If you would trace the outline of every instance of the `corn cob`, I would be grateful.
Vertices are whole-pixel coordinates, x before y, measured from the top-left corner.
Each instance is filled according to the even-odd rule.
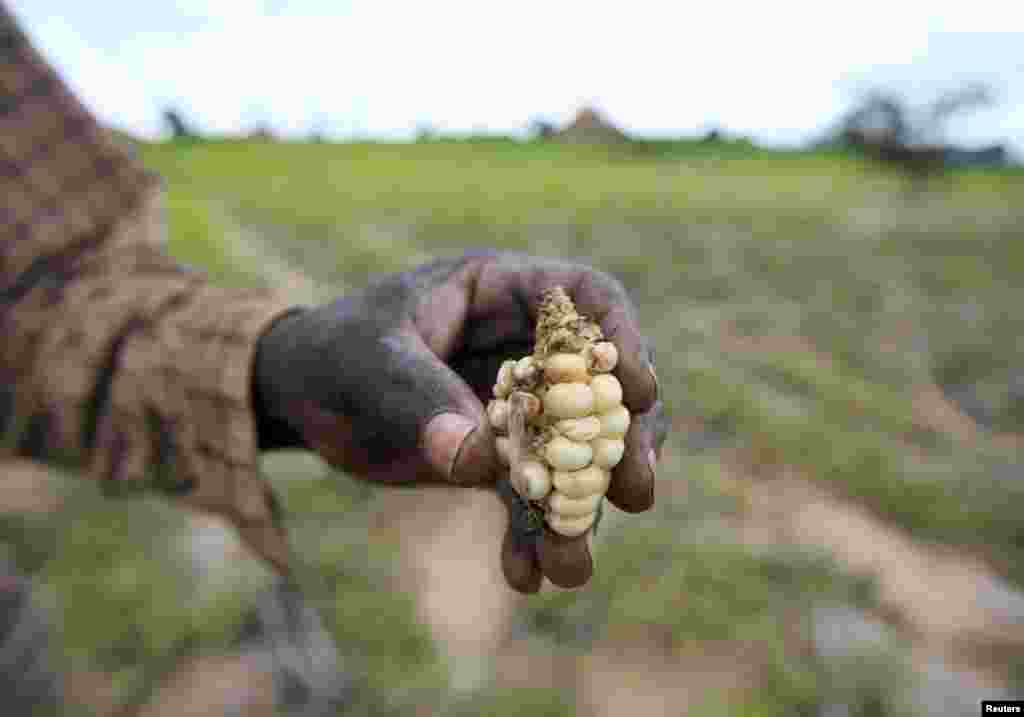
[[[502,363],[486,413],[496,433],[499,458],[509,466],[509,483],[538,520],[543,520],[554,532],[571,537],[583,534],[596,522],[609,485],[611,469],[621,460],[631,415],[622,402],[622,387],[612,372],[619,358],[614,344],[605,340],[598,324],[578,314],[569,296],[560,286],[545,291],[539,313],[534,354]]]

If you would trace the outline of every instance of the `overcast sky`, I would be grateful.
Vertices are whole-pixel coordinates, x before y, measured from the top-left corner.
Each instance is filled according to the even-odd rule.
[[[714,126],[770,144],[796,144],[814,137],[855,99],[858,90],[878,85],[904,91],[923,101],[970,81],[988,81],[998,93],[999,105],[951,125],[951,138],[971,145],[1005,140],[1024,156],[1024,8],[1020,3],[936,0],[920,6],[896,0],[880,3],[757,3],[753,10],[734,0],[683,3],[670,0],[502,2],[461,1],[421,2],[317,0],[6,0],[44,53],[91,108],[109,123],[152,138],[163,132],[159,110],[175,104],[206,132],[234,133],[265,123],[285,135],[300,136],[318,128],[333,136],[408,137],[426,123],[444,132],[522,131],[530,118],[541,116],[564,123],[580,105],[592,102],[625,128],[641,134],[694,134]]]

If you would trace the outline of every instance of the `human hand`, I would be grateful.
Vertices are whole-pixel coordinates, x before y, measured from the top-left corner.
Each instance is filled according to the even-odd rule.
[[[625,512],[641,512],[653,505],[654,464],[665,437],[667,423],[657,391],[649,345],[640,335],[632,304],[618,281],[586,266],[510,253],[473,252],[456,259],[440,259],[407,272],[385,276],[361,291],[322,306],[290,314],[275,322],[258,343],[253,387],[262,448],[306,445],[335,466],[362,478],[387,482],[444,481],[464,485],[487,484],[508,472],[499,462],[484,408],[503,360],[532,353],[537,312],[543,290],[559,284],[569,292],[579,311],[599,322],[607,339],[616,343],[620,357],[615,373],[623,386],[624,402],[633,415],[623,459],[614,470],[607,497]],[[593,570],[587,535],[567,539],[546,528],[537,540],[510,527],[502,548],[502,566],[509,585],[522,592],[538,591],[543,576],[564,588],[583,585]]]

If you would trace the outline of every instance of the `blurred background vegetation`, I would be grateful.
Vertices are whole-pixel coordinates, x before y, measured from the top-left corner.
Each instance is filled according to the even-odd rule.
[[[838,145],[781,153],[717,135],[702,140],[589,142],[429,137],[407,144],[182,138],[135,145],[144,162],[167,178],[170,251],[226,285],[281,285],[303,302],[359,287],[381,272],[400,271],[437,255],[485,246],[582,260],[619,277],[633,294],[644,331],[655,340],[662,392],[674,422],[658,477],[656,507],[646,515],[624,516],[611,509],[595,541],[596,576],[584,590],[545,592],[513,605],[507,623],[470,678],[420,609],[425,596],[406,580],[400,539],[380,525],[381,488],[362,485],[301,453],[267,456],[264,468],[287,507],[297,546],[319,588],[308,596],[337,645],[352,688],[346,714],[559,715],[663,714],[872,716],[975,714],[979,699],[1024,695],[1024,480],[1024,317],[1018,309],[1024,254],[1024,169],[1018,166],[945,168],[920,183],[897,167]],[[243,553],[220,561],[224,537],[160,501],[143,497],[105,498],[91,485],[55,471],[47,480],[57,508],[2,516],[0,527],[23,568],[39,572],[40,591],[56,615],[65,663],[110,704],[156,704],[155,693],[185,661],[236,651],[270,575]],[[478,590],[469,571],[461,592]]]

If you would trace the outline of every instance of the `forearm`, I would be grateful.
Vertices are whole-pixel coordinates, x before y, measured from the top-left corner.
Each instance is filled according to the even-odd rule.
[[[39,434],[40,412],[26,413],[25,395],[47,337],[57,332],[66,306],[84,299],[69,288],[87,286],[85,299],[99,299],[110,290],[96,285],[95,277],[105,270],[145,264],[144,246],[160,242],[150,206],[157,192],[158,179],[130,158],[75,99],[15,24],[14,18],[0,5],[0,123],[0,210],[5,216],[0,228],[0,344],[0,382],[4,387],[0,415],[7,435]],[[91,365],[102,374],[122,333],[131,325],[126,311],[121,323],[107,312],[105,341],[91,348]],[[74,338],[84,327],[65,322]],[[66,417],[69,411],[48,406],[52,409]]]
[[[268,357],[275,348],[267,345],[267,337],[272,326],[277,326],[305,310],[297,307],[274,319],[257,341],[253,364],[252,380],[250,389],[252,398],[253,413],[256,421],[258,448],[262,451],[268,451],[293,448],[308,448],[299,431],[288,422],[271,411],[271,388],[275,372],[288,367],[279,367]]]
[[[47,461],[62,460],[115,488],[159,486],[195,506],[221,514],[236,524],[253,547],[281,568],[286,557],[282,536],[270,529],[272,507],[268,488],[259,480],[251,372],[258,336],[291,305],[268,290],[233,290],[211,286],[203,274],[184,269],[164,251],[160,182],[111,138],[67,90],[0,7],[0,133],[0,210],[8,215],[0,227],[0,406],[4,440],[0,449]]]

